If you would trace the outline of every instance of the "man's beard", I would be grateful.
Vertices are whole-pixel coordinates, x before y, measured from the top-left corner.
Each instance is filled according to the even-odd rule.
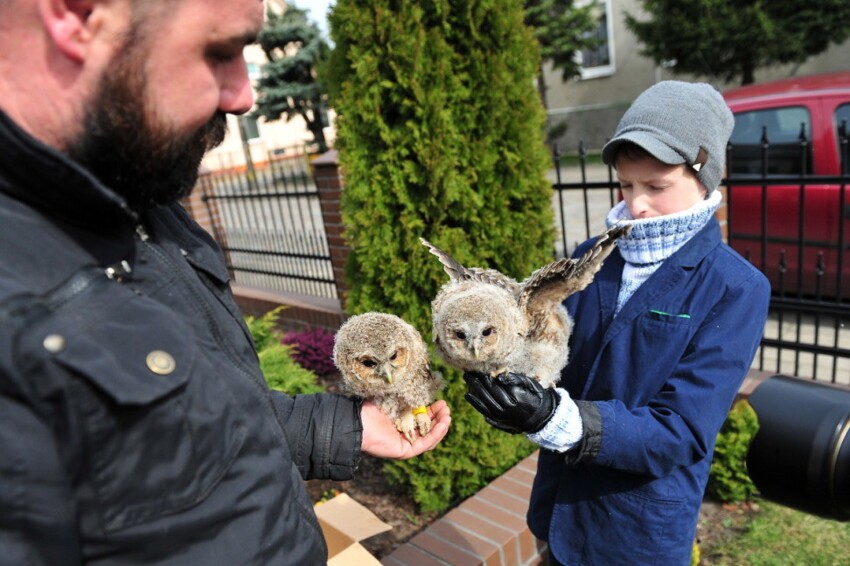
[[[145,97],[144,49],[130,44],[126,50],[119,50],[111,69],[105,72],[95,93],[86,107],[82,134],[68,145],[67,152],[71,158],[89,170],[105,185],[123,197],[134,211],[141,213],[157,205],[172,203],[188,195],[195,185],[201,160],[206,152],[221,143],[227,130],[226,115],[219,111],[202,127],[192,132],[180,133],[158,119],[155,108],[150,108]]]

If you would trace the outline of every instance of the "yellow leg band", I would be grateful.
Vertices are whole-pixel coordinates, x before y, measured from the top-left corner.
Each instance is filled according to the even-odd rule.
[[[412,412],[414,416],[416,415],[423,414],[427,413],[427,408],[424,406],[420,406],[418,407],[413,409]]]

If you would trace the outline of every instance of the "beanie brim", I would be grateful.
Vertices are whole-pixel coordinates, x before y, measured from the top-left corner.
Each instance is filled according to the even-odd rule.
[[[619,147],[625,142],[630,142],[642,148],[661,162],[670,165],[677,165],[686,163],[688,161],[682,155],[659,139],[657,133],[653,132],[632,129],[632,130],[624,132],[608,141],[602,151],[602,158],[604,163],[608,165],[615,165],[614,160],[616,157]]]

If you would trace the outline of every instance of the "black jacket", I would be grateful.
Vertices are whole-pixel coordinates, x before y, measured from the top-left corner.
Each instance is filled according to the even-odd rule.
[[[229,291],[227,272],[216,244],[178,205],[158,208],[138,219],[117,195],[58,152],[34,140],[0,112],[0,564],[172,564],[176,565],[323,564],[328,553],[302,480],[312,478],[350,479],[359,458],[362,427],[357,403],[335,395],[286,397],[266,388],[248,331]]]

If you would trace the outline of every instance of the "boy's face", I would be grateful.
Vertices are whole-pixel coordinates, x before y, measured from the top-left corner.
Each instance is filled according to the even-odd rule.
[[[706,196],[706,190],[691,170],[684,165],[667,165],[650,156],[640,157],[633,159],[621,154],[616,160],[616,169],[623,197],[631,214],[634,219],[652,218],[683,211],[693,206]]]

